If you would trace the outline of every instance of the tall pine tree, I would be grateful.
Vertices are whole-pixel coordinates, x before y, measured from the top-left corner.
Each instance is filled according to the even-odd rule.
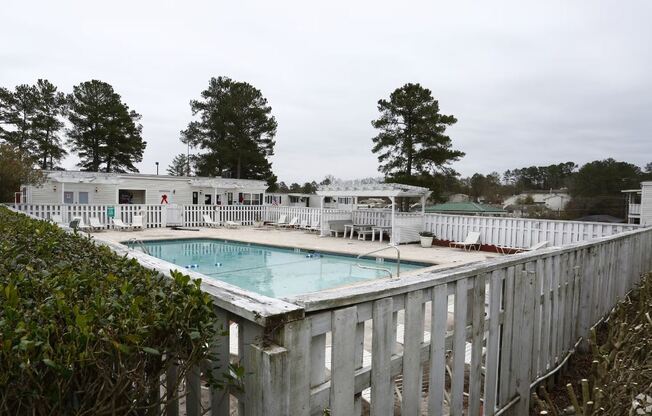
[[[142,137],[142,126],[138,123],[141,116],[126,105],[110,84],[96,80],[92,80],[80,84],[74,87],[73,93],[68,96],[69,112],[69,120],[73,127],[68,130],[69,143],[80,159],[78,166],[87,171],[122,172],[139,172],[133,164],[141,161],[146,144]]]
[[[193,116],[199,116],[199,120],[191,121],[186,130],[181,132],[182,141],[205,151],[196,156],[198,174],[202,175],[229,176],[237,178],[260,179],[267,179],[271,177],[271,164],[268,159],[273,153],[277,123],[271,112],[271,108],[259,90],[247,83],[234,81],[226,77],[219,77],[210,79],[208,88],[201,93],[201,99],[190,101]]]
[[[409,83],[391,93],[389,100],[381,99],[378,103],[380,117],[371,124],[380,132],[372,139],[374,144],[372,151],[377,154],[380,165],[379,170],[390,179],[410,179],[415,175],[432,175],[438,172],[446,172],[448,164],[463,157],[465,153],[453,149],[450,137],[445,134],[446,128],[457,122],[454,116],[440,114],[438,101],[433,98],[431,91],[418,84]]]
[[[25,84],[17,85],[13,92],[5,88],[0,88],[0,139],[10,145],[14,146],[20,154],[24,154],[32,156],[37,154],[38,148],[33,128],[34,120],[36,116],[37,100],[37,95],[35,87]]]
[[[38,159],[38,163],[42,169],[54,169],[63,157],[67,154],[66,150],[62,147],[62,142],[60,134],[64,126],[62,119],[66,108],[66,101],[65,94],[57,91],[57,87],[46,80],[39,79],[34,90],[36,97],[36,111],[33,123],[33,130],[37,147],[36,155]]]

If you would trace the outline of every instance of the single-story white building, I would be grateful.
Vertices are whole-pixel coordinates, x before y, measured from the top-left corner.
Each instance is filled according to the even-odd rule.
[[[520,194],[511,196],[507,198],[503,201],[503,209],[515,205],[520,205],[522,200],[531,197],[534,204],[544,206],[548,209],[555,211],[563,211],[571,199],[571,197],[566,190],[556,190],[542,191],[536,190],[534,191],[525,191]]]
[[[22,187],[19,197],[21,203],[38,204],[149,204],[218,205],[263,205],[267,185],[265,181],[214,177],[195,177],[140,174],[65,171],[44,171],[46,181],[40,186],[27,185]]]

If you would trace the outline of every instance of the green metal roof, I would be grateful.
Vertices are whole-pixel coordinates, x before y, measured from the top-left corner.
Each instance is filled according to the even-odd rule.
[[[426,207],[425,212],[457,212],[480,213],[506,213],[505,210],[490,205],[472,202],[461,202],[457,203],[450,202],[444,203]]]

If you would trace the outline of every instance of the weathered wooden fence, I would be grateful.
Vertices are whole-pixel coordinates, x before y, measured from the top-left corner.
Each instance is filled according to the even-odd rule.
[[[652,266],[652,228],[643,228],[533,252],[500,257],[459,267],[410,275],[394,280],[381,279],[349,288],[292,297],[284,300],[267,298],[211,279],[203,279],[202,289],[212,297],[220,321],[215,323],[229,329],[214,347],[221,360],[191,372],[185,381],[185,413],[190,416],[202,414],[230,415],[234,404],[242,415],[323,415],[326,409],[332,415],[359,415],[367,405],[372,415],[393,415],[397,406],[403,415],[478,414],[492,415],[504,410],[513,415],[527,414],[532,383],[558,366],[580,338],[628,292]],[[217,378],[228,371],[228,362],[237,362],[245,368],[244,390],[213,390],[202,400],[202,372],[213,371]],[[109,242],[115,251],[137,258],[144,265],[167,274],[177,266]],[[167,387],[180,385],[173,369],[167,375]],[[167,407],[167,415],[179,415],[179,404],[174,402]],[[190,277],[203,277],[189,270]]]
[[[640,225],[556,220],[543,220],[523,218],[515,218],[435,214],[429,213],[424,216],[424,229],[432,232],[440,239],[456,241],[462,241],[470,231],[477,231],[481,233],[481,241],[485,244],[522,248],[526,248],[543,241],[547,241],[550,246],[560,246],[580,241],[585,241],[599,237],[617,234],[629,230],[640,228]]]

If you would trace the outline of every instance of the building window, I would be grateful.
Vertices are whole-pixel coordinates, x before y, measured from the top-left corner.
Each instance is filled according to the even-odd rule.
[[[87,192],[79,192],[78,199],[79,197],[79,204],[88,204],[89,202],[89,193]]]
[[[351,205],[353,202],[353,198],[351,197],[338,197],[337,200],[338,204],[349,205]]]
[[[74,202],[74,192],[65,191],[63,197],[64,195],[64,204],[73,204]]]
[[[232,192],[228,192],[227,195],[227,204],[229,205],[233,205],[233,194]]]
[[[210,194],[205,194],[204,199],[204,204],[207,205],[211,205],[212,203],[212,195]]]

